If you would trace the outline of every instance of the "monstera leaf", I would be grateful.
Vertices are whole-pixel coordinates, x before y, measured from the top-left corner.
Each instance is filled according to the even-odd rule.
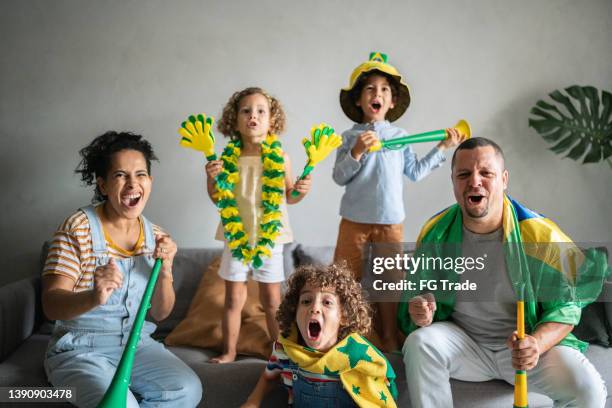
[[[583,163],[595,163],[605,159],[612,168],[612,98],[611,92],[601,91],[601,99],[598,90],[591,86],[579,86],[575,85],[567,88],[563,91],[556,90],[549,94],[554,103],[539,100],[531,110],[533,117],[529,119],[529,126],[534,128],[542,137],[546,141],[554,145],[549,149],[558,154],[568,152],[566,156],[576,161],[583,157]]]

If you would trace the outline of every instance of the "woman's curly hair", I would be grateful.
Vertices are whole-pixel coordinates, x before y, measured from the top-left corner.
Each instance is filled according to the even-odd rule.
[[[260,94],[265,97],[268,101],[270,109],[270,132],[278,135],[284,131],[286,122],[285,114],[279,101],[270,95],[262,89],[258,87],[250,87],[241,91],[235,92],[230,98],[224,107],[221,118],[217,123],[217,127],[220,132],[232,140],[240,140],[240,135],[237,130],[237,117],[240,101],[246,96],[256,94]]]
[[[287,289],[276,316],[281,333],[285,337],[289,336],[296,317],[297,309],[301,292],[306,283],[316,288],[333,288],[340,302],[342,317],[338,335],[339,340],[354,332],[365,335],[370,331],[371,323],[371,317],[370,308],[363,295],[361,285],[354,278],[350,270],[343,264],[321,265],[308,265],[299,267],[287,282]]]
[[[133,150],[141,152],[145,159],[147,167],[147,171],[151,176],[151,161],[158,160],[150,143],[144,139],[141,135],[125,132],[108,131],[102,135],[98,136],[88,145],[80,150],[79,153],[82,158],[75,171],[80,176],[84,184],[89,186],[96,185],[92,202],[100,202],[106,200],[106,196],[103,195],[96,182],[97,177],[107,178],[106,177],[110,168],[113,154],[122,150]]]

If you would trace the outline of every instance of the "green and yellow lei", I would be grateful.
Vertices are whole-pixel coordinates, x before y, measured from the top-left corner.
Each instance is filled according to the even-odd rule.
[[[251,247],[235,200],[234,187],[239,182],[238,162],[241,152],[242,144],[239,140],[228,143],[221,156],[223,163],[223,169],[216,179],[216,192],[214,196],[219,210],[227,244],[233,256],[246,264],[250,262],[255,269],[261,267],[263,258],[271,256],[270,249],[274,247],[276,239],[282,226],[280,206],[284,193],[285,177],[283,153],[280,142],[275,134],[269,134],[261,145],[261,158],[263,165],[261,204],[263,212],[257,232],[257,240],[255,246]]]

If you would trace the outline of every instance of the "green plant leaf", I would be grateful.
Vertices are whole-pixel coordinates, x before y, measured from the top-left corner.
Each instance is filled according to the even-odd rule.
[[[599,106],[600,106],[599,102],[598,93],[597,89],[591,86],[587,86],[583,88],[584,92],[589,101],[591,108],[591,117],[596,125],[598,120]]]
[[[577,138],[573,133],[570,133],[567,137],[560,141],[559,143],[549,149],[556,153],[561,153],[565,151],[576,142]]]
[[[561,120],[555,116],[538,107],[534,107],[531,111],[532,114],[539,116],[545,119],[548,119],[550,122],[555,123],[562,124]]]
[[[568,154],[567,157],[572,158],[570,159],[576,160],[582,156],[585,152],[589,144],[586,138],[582,138],[578,144],[574,146]]]
[[[558,141],[561,137],[565,137],[567,135],[568,131],[567,129],[563,128],[557,128],[559,129],[553,132],[542,136],[546,141],[550,142],[554,142]]]
[[[591,144],[591,149],[587,154],[584,159],[583,163],[595,163],[601,160],[602,154],[601,144],[595,142]]]
[[[562,104],[567,109],[573,119],[581,117],[568,97],[564,95],[559,91],[555,89],[549,96],[554,100]]]
[[[573,85],[561,90],[555,90],[549,94],[553,103],[539,99],[530,111],[529,126],[535,130],[546,142],[554,144],[549,149],[558,154],[568,153],[564,156],[577,161],[583,158],[582,163],[594,163],[608,159],[612,156],[612,93],[603,90],[600,97],[598,90],[592,86],[585,86]],[[611,167],[612,163],[608,160]]]
[[[607,128],[612,130],[611,113],[612,115],[612,94],[606,91],[602,91],[602,97],[601,99],[603,107],[603,110],[600,117],[600,122],[602,129]]]
[[[533,127],[541,134],[550,132],[559,128],[558,124],[550,120],[538,120],[530,119],[529,121],[529,125]]]
[[[591,120],[591,114],[590,110],[587,105],[586,101],[586,97],[581,87],[577,86],[573,86],[566,88],[566,90],[570,96],[577,100],[580,106],[580,117],[581,125],[585,127],[587,126]]]
[[[554,105],[552,105],[545,102],[546,101],[539,100],[536,104],[536,106],[541,108],[545,110],[550,110],[554,112],[560,116],[562,118],[568,118]]]

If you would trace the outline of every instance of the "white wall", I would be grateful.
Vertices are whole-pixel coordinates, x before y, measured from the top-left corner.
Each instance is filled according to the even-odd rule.
[[[493,138],[506,150],[511,195],[557,221],[576,241],[611,241],[612,209],[611,169],[606,163],[585,166],[547,151],[545,142],[527,125],[530,108],[548,92],[574,84],[589,85],[612,91],[612,3],[608,0],[575,1],[567,0],[514,1],[496,0],[452,1],[353,1],[349,2],[231,1],[214,3],[199,1],[89,1],[3,0],[0,4],[0,166],[1,184],[0,284],[34,274],[39,248],[65,216],[91,199],[91,191],[81,186],[73,171],[78,162],[77,150],[107,129],[129,130],[143,134],[152,142],[162,163],[154,166],[154,192],[145,214],[170,231],[180,246],[196,247],[219,245],[212,240],[218,218],[203,189],[203,157],[178,146],[177,124],[189,113],[203,111],[217,116],[232,92],[251,85],[262,86],[281,100],[289,117],[283,144],[299,169],[305,161],[300,141],[313,123],[325,120],[341,131],[351,125],[338,104],[338,90],[347,84],[350,71],[373,50],[385,51],[413,88],[413,105],[397,123],[413,133],[450,126],[460,117],[470,120],[476,135]],[[293,230],[300,243],[334,245],[342,190],[331,181],[331,160],[315,169],[315,183],[309,198],[291,209]],[[420,183],[406,183],[406,240],[413,240],[427,216],[453,202],[447,165]],[[417,146],[417,151],[424,154],[430,146]]]

